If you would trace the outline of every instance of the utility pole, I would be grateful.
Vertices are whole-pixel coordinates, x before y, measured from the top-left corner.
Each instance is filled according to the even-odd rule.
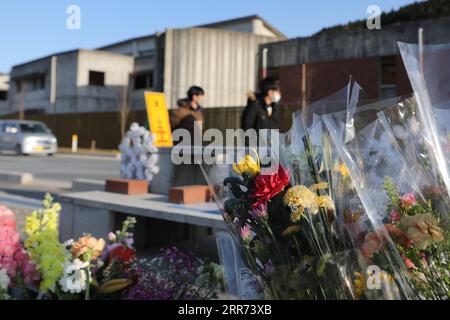
[[[50,85],[50,99],[51,111],[52,113],[56,113],[56,99],[57,73],[57,56],[52,56],[51,59],[51,64]]]

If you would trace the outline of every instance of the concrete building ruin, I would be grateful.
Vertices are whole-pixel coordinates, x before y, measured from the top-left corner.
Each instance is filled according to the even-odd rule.
[[[9,86],[9,75],[0,73],[0,114],[5,113],[7,109],[7,101]]]
[[[117,112],[124,100],[129,104],[131,110],[141,110],[145,108],[143,91],[163,91],[167,97],[169,109],[176,106],[176,100],[183,97],[190,86],[195,84],[204,87],[207,93],[205,99],[205,108],[243,106],[246,101],[246,92],[255,89],[258,78],[257,53],[260,44],[287,39],[284,35],[258,16],[251,16],[242,18],[182,29],[166,29],[165,32],[127,40],[92,50],[81,49],[52,55],[22,64],[14,66],[11,71],[8,103],[3,113],[45,113],[49,114],[99,112]]]

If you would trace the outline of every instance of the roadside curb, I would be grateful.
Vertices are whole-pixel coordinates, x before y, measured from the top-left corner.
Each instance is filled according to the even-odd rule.
[[[101,152],[81,151],[73,152],[69,149],[63,149],[59,148],[57,154],[62,155],[84,156],[106,157],[107,158],[116,158],[116,159],[120,158],[120,154],[117,150],[117,152]]]
[[[0,181],[4,181],[16,183],[23,185],[27,185],[32,183],[34,178],[32,173],[28,173],[9,171],[0,171]]]

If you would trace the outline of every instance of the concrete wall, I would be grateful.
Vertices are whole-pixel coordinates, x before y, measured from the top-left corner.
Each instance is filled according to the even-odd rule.
[[[425,44],[440,43],[446,43],[450,42],[450,17],[435,20],[415,21],[407,23],[384,27],[380,30],[372,30],[364,29],[338,33],[324,34],[316,37],[300,38],[280,42],[265,44],[259,49],[268,48],[268,66],[273,67],[330,61],[394,55],[398,53],[397,41],[417,43],[418,39],[418,28],[423,26]]]
[[[49,57],[14,67],[11,74],[13,84],[10,89],[10,95],[8,105],[8,113],[19,113],[21,103],[25,110],[42,110],[48,113],[61,113],[107,111],[115,111],[120,100],[119,90],[128,85],[129,77],[134,67],[134,61],[132,57],[107,52],[84,50],[77,50],[71,52],[57,55],[56,70],[56,102],[53,107],[50,102],[51,74],[51,57]],[[105,87],[100,87],[89,86],[89,71],[105,72]],[[45,87],[40,90],[31,90],[31,83],[27,79],[36,74],[45,75]],[[24,85],[23,94],[18,92],[16,83],[19,79]]]
[[[0,91],[4,91],[8,92],[9,90],[9,75],[5,74],[0,74]],[[7,112],[7,100],[1,100],[0,98],[0,114],[3,114]]]
[[[76,112],[93,112],[118,111],[121,98],[121,91],[128,86],[130,77],[133,71],[134,65],[134,60],[132,57],[101,51],[91,51],[81,50],[78,55],[76,93],[77,99],[76,108]],[[89,71],[105,72],[105,87],[89,86]],[[62,112],[75,112],[72,110],[65,110]]]
[[[0,74],[0,90],[8,90],[9,88],[9,75],[7,74]]]
[[[265,36],[270,37],[278,37],[273,31],[266,27],[263,21],[259,19],[252,19],[254,20],[244,21],[227,25],[219,26],[215,26],[212,28],[216,29],[229,31],[242,32],[251,33],[255,35]]]
[[[191,85],[198,85],[203,87],[206,92],[204,106],[208,108],[213,107],[228,107],[245,105],[247,91],[255,89],[257,80],[257,53],[259,44],[267,42],[274,41],[273,37],[258,36],[248,33],[217,30],[211,29],[168,29],[165,34],[164,79],[164,90],[170,107],[176,106],[176,100],[185,97],[186,92]]]
[[[135,57],[144,56],[148,52],[155,49],[155,35],[144,37],[121,42],[98,48],[97,50],[107,51],[119,54],[125,55],[129,55]]]
[[[24,111],[37,110],[48,113],[52,112],[50,101],[51,65],[51,57],[47,57],[14,67],[11,72],[11,83],[8,101],[8,111],[11,113],[16,113],[23,109]],[[70,82],[70,78],[76,74],[76,64],[72,63],[66,63],[66,59],[70,61],[76,60],[76,51],[73,51],[59,55],[60,61],[63,67],[59,68],[58,73],[62,75],[61,82],[58,87],[63,88],[67,87],[67,82]],[[42,89],[36,90],[33,89],[32,80],[37,74],[45,77],[44,86]],[[69,93],[74,88],[67,88]],[[19,91],[19,84],[20,82],[21,91]]]
[[[70,112],[77,109],[77,68],[79,56],[79,51],[68,54],[58,55],[56,62],[56,98],[54,108],[52,111],[50,108],[50,80],[46,86],[48,91],[47,102],[49,105],[49,109],[47,113],[61,113]]]
[[[406,95],[412,91],[407,74],[397,48],[397,41],[410,42],[417,42],[417,32],[419,27],[423,27],[425,43],[443,43],[450,42],[450,18],[444,18],[430,21],[419,21],[387,27],[382,26],[382,30],[359,30],[329,34],[313,37],[296,39],[280,42],[264,44],[260,46],[260,53],[264,48],[268,48],[268,67],[269,73],[279,77],[283,93],[283,102],[288,105],[302,106],[321,99],[344,87],[348,82],[350,76],[362,86],[364,90],[361,99],[369,100],[383,99],[381,88],[381,73],[382,57],[395,56],[395,69],[396,77],[394,85],[397,96]]]

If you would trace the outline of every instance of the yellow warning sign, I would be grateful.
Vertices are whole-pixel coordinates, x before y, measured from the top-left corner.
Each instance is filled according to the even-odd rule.
[[[145,99],[148,119],[150,130],[153,134],[155,139],[153,144],[157,147],[172,147],[173,145],[168,109],[167,108],[165,97],[163,93],[155,92],[145,92]]]

